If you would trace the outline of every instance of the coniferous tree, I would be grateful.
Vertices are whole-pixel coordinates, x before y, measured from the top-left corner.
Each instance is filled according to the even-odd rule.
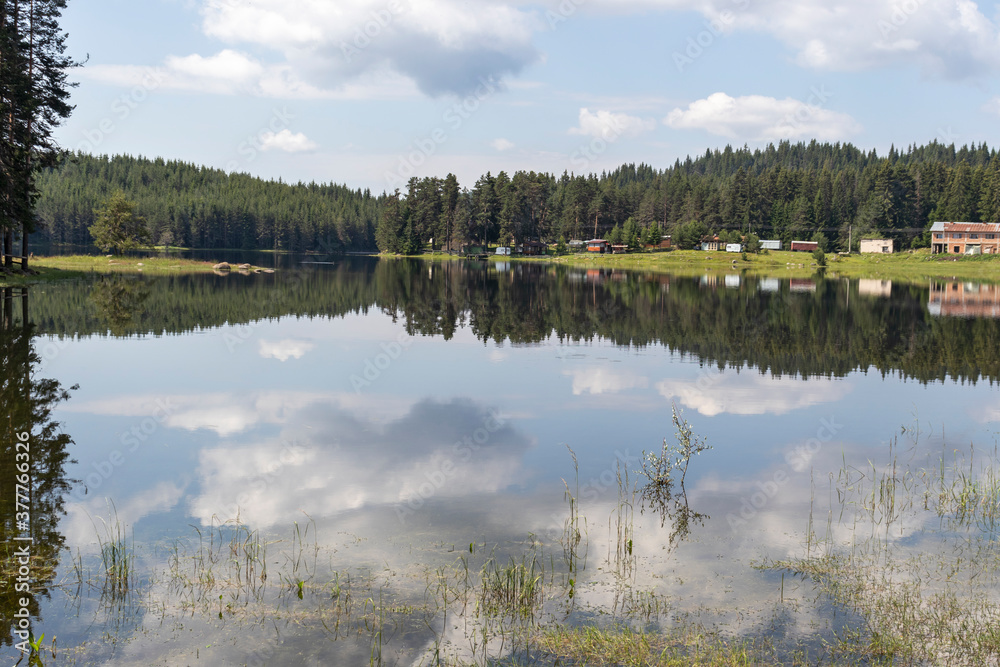
[[[439,228],[443,234],[442,247],[446,250],[452,250],[453,238],[456,232],[456,222],[458,211],[460,190],[457,178],[454,174],[449,173],[442,183],[441,202],[441,215]]]
[[[0,225],[3,229],[4,267],[12,267],[13,235],[20,232],[22,242],[20,251],[22,268],[28,269],[28,236],[35,228],[34,210],[37,194],[35,175],[40,169],[53,165],[57,156],[57,147],[52,137],[52,130],[70,115],[72,108],[68,103],[70,84],[66,82],[67,70],[77,64],[65,56],[66,36],[60,29],[58,22],[67,0],[0,0],[0,137],[0,175],[3,179],[3,190],[0,194]]]
[[[144,218],[136,214],[134,203],[126,199],[123,192],[117,191],[99,209],[95,210],[95,222],[89,230],[95,244],[105,252],[113,250],[119,253],[136,248],[149,241],[149,232]]]
[[[400,239],[404,223],[399,190],[397,189],[394,194],[386,198],[382,208],[380,217],[376,232],[376,241],[379,251],[385,253],[396,253],[401,252]]]
[[[981,193],[978,203],[978,210],[981,221],[989,223],[1000,223],[1000,158],[994,156],[984,174]]]
[[[473,236],[476,240],[486,244],[495,239],[495,235],[500,211],[500,204],[496,189],[496,179],[488,172],[478,180],[472,193],[473,201],[473,217],[475,232]]]

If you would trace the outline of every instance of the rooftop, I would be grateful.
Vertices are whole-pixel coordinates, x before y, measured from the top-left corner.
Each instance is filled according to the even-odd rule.
[[[937,221],[931,226],[931,231],[968,232],[993,232],[1000,233],[1000,224],[994,223],[949,222]]]

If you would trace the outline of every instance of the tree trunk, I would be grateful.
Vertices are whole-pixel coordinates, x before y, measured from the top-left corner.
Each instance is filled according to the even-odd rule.
[[[33,205],[28,205],[22,213],[22,233],[21,264],[22,272],[26,273],[28,269],[28,237],[32,227]],[[34,68],[35,60],[35,0],[31,0],[29,7],[29,80],[33,85],[35,74]],[[25,195],[28,201],[32,201],[33,184],[31,154],[29,149],[25,154]],[[34,114],[30,114],[27,120],[27,137],[32,136]]]
[[[8,330],[12,329],[13,321],[13,287],[5,287],[3,290],[3,329]]]

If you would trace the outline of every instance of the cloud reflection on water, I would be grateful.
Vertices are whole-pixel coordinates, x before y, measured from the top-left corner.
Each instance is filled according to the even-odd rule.
[[[693,380],[666,379],[656,384],[656,388],[663,397],[669,400],[677,399],[685,407],[696,410],[702,415],[713,416],[724,413],[739,415],[785,414],[791,411],[825,403],[830,403],[842,400],[852,389],[851,384],[839,379],[781,377],[765,376],[754,372],[736,373],[731,371],[727,373],[719,373],[717,377],[707,376],[703,379]]]
[[[521,481],[524,476],[523,457],[533,442],[506,423],[488,428],[497,419],[486,407],[461,398],[447,402],[421,400],[404,414],[383,423],[348,408],[335,401],[319,401],[287,414],[279,437],[250,443],[229,443],[202,450],[199,460],[201,491],[191,502],[191,514],[206,525],[215,517],[224,521],[233,518],[237,507],[242,521],[257,529],[294,521],[303,512],[316,519],[375,505],[406,503],[411,510],[422,506],[413,499],[448,498],[495,493]]]

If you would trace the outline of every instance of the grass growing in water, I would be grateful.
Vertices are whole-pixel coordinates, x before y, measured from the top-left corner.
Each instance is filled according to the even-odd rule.
[[[134,589],[136,577],[135,566],[134,537],[129,538],[126,527],[118,520],[116,509],[111,504],[113,520],[105,521],[102,517],[103,535],[98,530],[98,538],[102,569],[102,595],[110,600],[119,600],[127,596]]]
[[[533,553],[522,557],[521,562],[516,562],[512,556],[508,562],[502,565],[492,558],[484,565],[482,572],[482,589],[481,600],[482,608],[492,615],[526,618],[530,618],[543,598],[542,569]]]
[[[832,651],[845,658],[889,664],[926,664],[980,665],[1000,663],[1000,605],[995,596],[1000,584],[1000,559],[995,530],[999,493],[996,451],[986,457],[971,449],[965,454],[943,451],[939,461],[920,466],[900,453],[894,440],[887,460],[862,469],[846,465],[830,479],[835,499],[830,516],[838,516],[838,527],[849,530],[850,541],[834,540],[832,531],[807,548],[808,557],[767,562],[765,566],[810,577],[833,601],[860,614],[864,625],[840,637]]]
[[[558,665],[583,665],[629,667],[661,666],[666,667],[687,667],[691,665],[710,667],[726,667],[787,664],[795,666],[818,664],[804,655],[782,660],[768,641],[728,639],[695,625],[664,633],[652,633],[636,630],[626,626],[608,628],[586,627],[579,628],[549,627],[538,632],[532,641],[532,649],[545,664]]]

